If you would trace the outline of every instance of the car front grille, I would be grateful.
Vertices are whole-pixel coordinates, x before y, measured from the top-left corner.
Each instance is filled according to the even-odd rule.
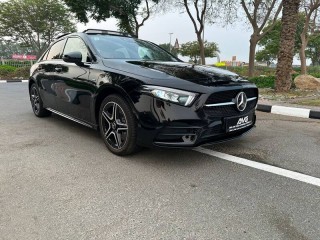
[[[259,96],[258,95],[258,90],[255,88],[246,88],[248,89],[243,89],[233,90],[223,91],[214,93],[209,96],[206,102],[206,105],[210,104],[214,104],[226,102],[229,102],[236,97],[238,93],[243,92],[247,95],[247,98],[251,98]]]
[[[248,113],[254,109],[257,103],[257,100],[252,101],[248,102],[247,106],[245,110],[241,112],[237,110],[236,105],[221,106],[211,107],[205,107],[204,110],[207,115],[215,117],[225,117],[238,116],[243,115]]]
[[[204,107],[204,111],[208,116],[217,117],[225,117],[238,116],[246,114],[252,111],[255,107],[257,103],[258,99],[258,90],[255,88],[249,88],[247,89],[230,90],[214,93],[208,97]],[[237,109],[236,104],[226,105],[219,105],[220,104],[234,102],[234,100],[238,93],[240,93],[241,92],[245,92],[249,100],[247,104],[246,109],[242,112]],[[216,106],[214,105],[216,104],[218,105]]]

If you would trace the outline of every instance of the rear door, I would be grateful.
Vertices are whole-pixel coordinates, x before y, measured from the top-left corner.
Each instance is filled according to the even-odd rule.
[[[49,107],[55,109],[56,109],[56,101],[57,91],[54,80],[56,72],[56,65],[62,61],[62,52],[65,44],[65,40],[60,40],[51,46],[51,47],[40,62],[38,68],[41,73],[37,78],[38,84],[40,87],[40,93],[44,103],[45,107]]]

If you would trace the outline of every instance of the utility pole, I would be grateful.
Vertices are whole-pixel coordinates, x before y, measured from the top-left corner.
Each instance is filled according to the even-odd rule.
[[[174,33],[169,33],[170,37],[169,47],[169,51],[171,54],[172,49],[171,45],[172,35]]]

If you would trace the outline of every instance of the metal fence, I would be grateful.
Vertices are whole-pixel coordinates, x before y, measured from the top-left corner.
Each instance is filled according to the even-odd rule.
[[[35,60],[21,60],[5,59],[0,59],[0,66],[2,65],[6,65],[16,67],[18,68],[23,67],[30,67],[37,61]]]

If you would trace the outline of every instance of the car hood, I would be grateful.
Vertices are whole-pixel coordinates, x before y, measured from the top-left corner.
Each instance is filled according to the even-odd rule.
[[[104,59],[103,63],[106,67],[114,69],[119,71],[149,79],[148,84],[159,84],[169,86],[178,84],[189,89],[191,87],[195,85],[206,87],[232,85],[240,85],[247,81],[242,78],[238,75],[229,71],[214,67],[204,66],[181,62],[134,61],[132,60],[113,60]]]

